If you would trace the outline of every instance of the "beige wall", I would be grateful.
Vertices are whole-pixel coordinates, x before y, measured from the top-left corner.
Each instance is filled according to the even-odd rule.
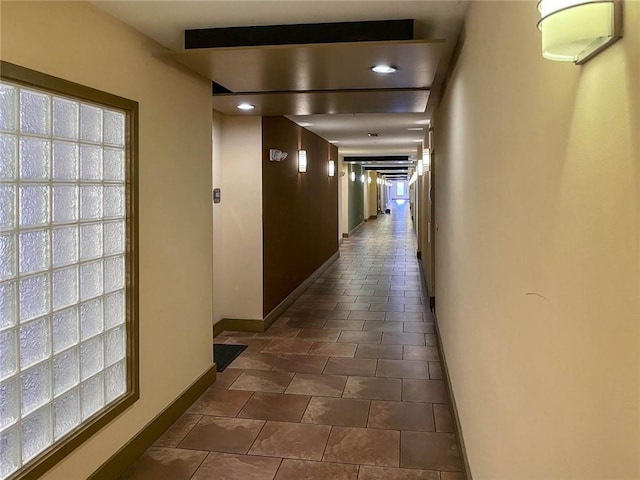
[[[367,214],[366,218],[377,215],[377,186],[378,186],[376,182],[377,178],[377,172],[370,171],[366,174],[371,179],[371,183],[367,183],[367,187],[365,189],[367,192],[367,201],[368,205]]]
[[[626,37],[582,67],[542,59],[535,2],[472,2],[466,23],[467,39],[435,122],[437,308],[437,314],[474,479],[640,479],[639,341],[640,295],[639,229],[639,155],[640,2],[627,1],[626,6]]]
[[[223,318],[262,319],[263,295],[262,194],[262,117],[233,117],[214,112],[213,139],[213,185],[221,190],[221,202],[214,205],[213,213],[214,223],[214,323]]]
[[[211,183],[210,84],[155,57],[162,50],[159,46],[89,4],[81,3],[26,2],[12,3],[2,1],[1,59],[138,101],[140,109],[139,159],[140,267],[140,359],[141,397],[138,402],[55,467],[43,478],[64,480],[86,478],[212,365],[211,337],[212,239],[210,190]]]

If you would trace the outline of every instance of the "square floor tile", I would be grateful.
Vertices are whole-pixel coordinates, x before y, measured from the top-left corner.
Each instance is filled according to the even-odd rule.
[[[328,358],[327,356],[289,355],[291,354],[270,354],[274,356],[271,361],[273,367],[273,371],[295,372],[306,373],[321,373],[326,365]]]
[[[319,374],[301,374],[297,373],[286,390],[286,394],[311,395],[318,396],[341,397],[347,378],[346,376]]]
[[[323,462],[284,459],[275,480],[356,480],[358,475],[358,466]]]
[[[344,343],[375,344],[380,344],[382,337],[382,332],[371,332],[349,331],[342,331],[339,338],[337,342]]]
[[[212,385],[212,388],[217,389],[227,389],[238,377],[242,373],[242,369],[231,368],[227,367],[223,372],[217,372],[215,381]]]
[[[361,303],[380,303],[384,304],[388,303],[388,297],[371,295],[359,295],[357,298],[356,302]]]
[[[287,372],[279,372],[251,370],[245,370],[229,388],[231,390],[237,390],[260,391],[275,393],[282,393],[289,384],[294,374]]]
[[[286,325],[291,328],[306,329],[321,329],[324,325],[326,323],[326,319],[319,318],[299,319],[291,318],[287,320]]]
[[[403,360],[439,361],[439,355],[437,347],[425,346],[413,346],[405,345],[403,351]]]
[[[438,380],[406,379],[402,379],[402,400],[412,402],[422,402],[439,403],[444,404],[448,403],[448,398],[444,383],[443,381]]]
[[[208,454],[206,452],[169,448],[161,448],[151,447],[133,464],[126,474],[121,477],[121,480],[146,480],[150,479],[177,480],[189,480]]]
[[[363,311],[368,311],[370,307],[371,303],[338,303],[336,309],[338,311],[346,311],[344,310],[354,311],[358,310]]]
[[[393,378],[357,377],[352,377],[348,378],[343,395],[344,398],[358,398],[376,400],[390,400],[401,401],[401,380]]]
[[[435,431],[432,404],[428,403],[397,402],[383,401],[372,401],[367,424],[367,428],[377,428],[398,430],[419,431]]]
[[[436,362],[430,361],[429,364],[429,370],[430,378],[434,380],[439,380],[443,379],[443,374],[440,362]]]
[[[376,321],[383,321],[385,316],[385,312],[371,311],[351,311],[348,317],[349,320],[355,320]],[[374,297],[377,298],[382,298],[380,297]]]
[[[338,357],[354,357],[358,344],[338,343],[332,343],[314,342],[309,350],[308,355],[314,355]]]
[[[324,329],[339,330],[358,331],[362,331],[364,324],[364,320],[340,320],[328,319],[323,328]]]
[[[252,394],[252,392],[233,390],[218,390],[209,388],[200,396],[188,410],[188,413],[195,414],[218,416],[236,416]]]
[[[435,334],[427,334],[429,333],[425,334],[425,344],[428,346],[437,346],[437,338]]]
[[[210,453],[191,479],[192,480],[273,480],[282,460],[278,458],[263,457],[247,455],[239,455],[219,453]],[[164,477],[157,477],[158,480],[164,480]]]
[[[324,397],[312,397],[309,403],[302,419],[302,423],[309,423],[341,426],[366,427],[370,403],[368,400]]]
[[[273,354],[266,354],[254,351],[245,351],[230,363],[234,369],[240,369],[261,370],[268,371],[272,369]]]
[[[392,312],[404,312],[404,304],[385,304],[373,303],[369,311]]]
[[[423,322],[403,322],[404,328],[404,333],[434,333],[434,325]]]
[[[261,392],[255,392],[238,415],[239,418],[250,418],[264,420],[298,422],[300,421],[310,399],[309,396],[276,394]]]
[[[441,480],[440,472],[432,471],[400,468],[378,467],[363,465],[360,466],[358,480]]]
[[[311,460],[321,460],[330,431],[332,427],[321,425],[302,424],[281,422],[267,422],[251,448],[250,454],[278,457]]]
[[[365,344],[361,345],[358,345],[355,356],[357,358],[393,359],[402,359],[403,354],[402,345],[387,345]]]
[[[376,377],[397,378],[406,378],[429,379],[429,370],[428,363],[423,361],[397,360],[385,360],[378,360],[378,367],[376,373]]]
[[[199,450],[205,450],[229,453],[247,453],[252,444],[265,423],[264,421],[258,420],[203,416],[179,445],[180,448],[185,448]]]
[[[372,321],[366,321],[363,330],[366,331],[386,332],[403,333],[403,322]]]
[[[376,371],[377,363],[376,359],[353,358],[335,357],[330,357],[323,371],[326,374],[362,376],[374,376]]]
[[[178,445],[202,417],[202,415],[194,415],[186,413],[178,418],[154,443],[153,446],[166,447],[174,447]]]
[[[462,472],[446,472],[442,471],[441,473],[440,471],[441,479],[442,480],[465,480],[463,475]]]
[[[441,404],[434,404],[433,406],[435,422],[436,432],[454,433],[454,429],[453,420],[450,412],[449,405]]]
[[[405,312],[418,312],[423,313],[423,320],[430,320],[429,323],[433,323],[432,316],[428,305],[405,305]],[[422,300],[427,302],[428,304],[428,300]]]
[[[323,457],[323,461],[343,463],[376,465],[397,467],[399,463],[399,448],[400,432],[396,431],[343,427],[336,426],[332,428]]]
[[[290,339],[296,338],[300,331],[300,328],[292,328],[288,325],[284,327],[278,327],[272,326],[264,332],[256,334],[256,338],[263,339],[273,339],[277,340]]]
[[[384,331],[381,344],[409,345],[425,345],[425,341],[424,334],[418,333],[401,333],[385,332]]]
[[[286,340],[281,340],[274,342],[266,348],[262,350],[262,353],[274,353],[297,354],[306,354],[311,346],[311,342],[302,340],[294,339],[288,339]]]
[[[320,328],[306,328],[302,329],[298,335],[298,339],[313,341],[330,342],[336,342],[339,336],[339,332],[335,330],[324,329]]]
[[[410,468],[416,468],[430,470],[460,471],[461,467],[455,435],[447,433],[417,432],[402,432],[401,437],[401,457],[400,466]]]
[[[390,311],[386,313],[385,320],[388,321],[405,321],[418,322],[423,320],[422,313],[418,312],[405,312],[407,311],[395,312]]]

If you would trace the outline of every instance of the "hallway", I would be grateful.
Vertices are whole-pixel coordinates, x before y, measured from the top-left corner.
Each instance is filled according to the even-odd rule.
[[[225,332],[215,342],[248,344],[248,348],[218,377],[214,385],[144,454],[124,479],[308,480],[462,480],[461,467],[440,364],[433,320],[419,275],[414,232],[408,203],[392,203],[392,213],[366,223],[352,236],[342,242],[340,257],[264,334]]]

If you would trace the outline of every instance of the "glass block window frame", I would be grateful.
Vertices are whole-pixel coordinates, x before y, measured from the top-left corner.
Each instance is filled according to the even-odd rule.
[[[138,103],[133,101],[2,61],[0,70],[0,479],[37,478],[131,405],[139,398],[137,303],[137,143]]]

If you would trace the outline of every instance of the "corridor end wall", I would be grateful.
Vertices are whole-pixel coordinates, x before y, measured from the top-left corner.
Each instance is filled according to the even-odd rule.
[[[466,23],[466,40],[435,119],[435,168],[437,316],[473,479],[640,479],[639,385],[640,373],[640,196],[640,94],[638,88],[640,53],[640,2],[626,1],[624,38],[582,66],[543,60],[537,22],[539,15],[534,2],[471,2]]]

